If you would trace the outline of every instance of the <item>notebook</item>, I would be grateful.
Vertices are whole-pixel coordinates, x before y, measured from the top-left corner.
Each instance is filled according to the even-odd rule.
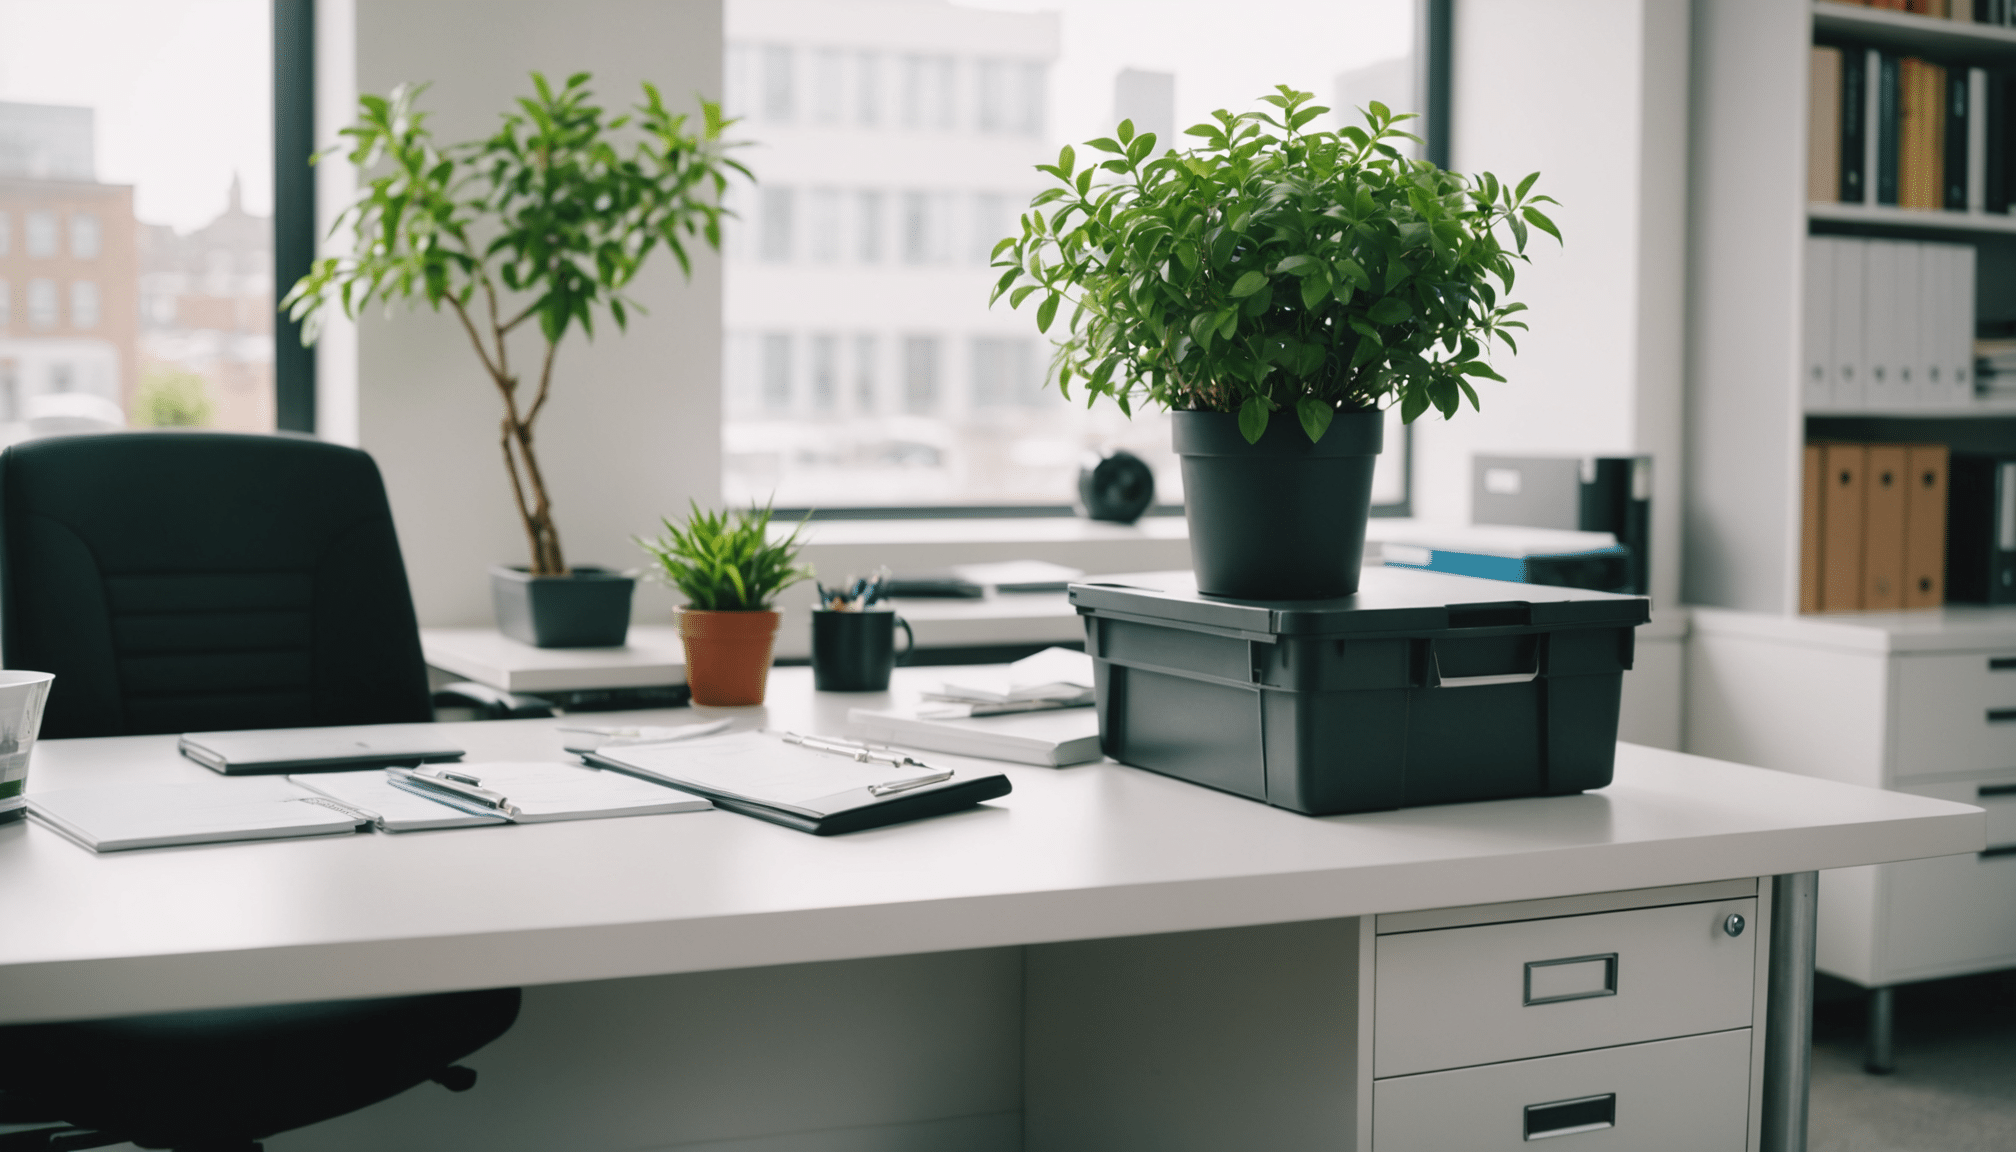
[[[390,768],[382,773],[388,784],[416,799],[480,816],[499,816],[516,824],[699,811],[711,807],[708,801],[652,781],[598,767],[558,762],[485,762],[424,767],[416,769]]]
[[[367,822],[354,811],[276,776],[262,779],[76,788],[29,794],[30,817],[96,852],[232,841],[273,839],[354,833]]]
[[[178,745],[182,756],[228,776],[338,770],[394,764],[410,765],[459,760],[465,753],[431,725],[415,724],[207,732],[183,734]]]
[[[847,733],[866,742],[1053,767],[1093,761],[1102,758],[1097,711],[1087,707],[1055,708],[990,715],[959,715],[971,705],[929,703],[888,710],[853,708],[847,714]]]
[[[1082,570],[1038,560],[1020,560],[956,565],[948,569],[955,577],[983,587],[990,587],[1001,593],[1063,592],[1071,582],[1084,578]]]
[[[586,760],[703,796],[723,808],[819,835],[843,833],[954,811],[1010,793],[1009,779],[998,773],[964,775],[839,738],[747,731],[684,741],[607,748],[584,754]]]

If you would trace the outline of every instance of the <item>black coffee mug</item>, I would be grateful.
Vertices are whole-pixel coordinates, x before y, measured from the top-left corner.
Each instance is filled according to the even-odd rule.
[[[817,691],[886,691],[892,668],[913,654],[916,640],[909,624],[890,610],[847,611],[814,609],[812,613],[812,642],[811,659]],[[900,657],[895,651],[894,634],[900,626],[907,639]]]

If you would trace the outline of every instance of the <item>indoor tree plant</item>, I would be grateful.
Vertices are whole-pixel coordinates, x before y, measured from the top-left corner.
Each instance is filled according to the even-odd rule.
[[[704,512],[694,503],[683,528],[664,518],[661,538],[636,540],[658,565],[660,578],[683,594],[689,602],[674,613],[685,654],[688,684],[695,704],[732,706],[762,704],[780,615],[772,606],[777,592],[813,576],[811,568],[796,564],[803,521],[781,540],[770,540],[771,508],[765,507],[730,514]]]
[[[1037,325],[1046,333],[1065,316],[1052,367],[1061,392],[1078,383],[1091,400],[1108,395],[1128,413],[1144,399],[1172,410],[1199,588],[1209,594],[1265,599],[1334,596],[1355,592],[1384,407],[1396,403],[1407,422],[1432,407],[1449,418],[1466,399],[1476,407],[1473,379],[1503,380],[1483,359],[1491,337],[1515,351],[1520,305],[1503,299],[1525,254],[1529,226],[1560,237],[1531,192],[1537,173],[1511,187],[1488,173],[1470,179],[1403,156],[1394,142],[1414,139],[1394,126],[1409,118],[1373,101],[1361,127],[1311,130],[1324,109],[1305,93],[1283,86],[1263,99],[1273,111],[1227,113],[1186,130],[1199,145],[1156,155],[1156,138],[1122,121],[1115,136],[1086,143],[1111,157],[1080,167],[1073,147],[1039,168],[1060,183],[1033,198],[1019,233],[995,246],[996,298],[1036,302]]]
[[[690,278],[690,243],[719,249],[723,195],[731,173],[750,174],[729,155],[720,106],[702,99],[698,125],[668,110],[653,85],[629,113],[611,117],[592,101],[588,73],[573,74],[557,90],[535,71],[532,96],[520,98],[493,135],[460,144],[437,145],[414,101],[425,87],[400,86],[388,97],[362,96],[359,121],[341,131],[364,187],[335,225],[350,232],[349,255],[320,259],[283,300],[312,343],[325,310],[334,304],[353,317],[373,301],[421,301],[453,313],[503,404],[499,441],[516,508],[529,544],[529,566],[491,568],[500,628],[519,639],[549,647],[622,644],[627,627],[632,580],[604,569],[567,565],[545,477],[535,451],[535,424],[548,403],[559,346],[576,324],[591,339],[598,314],[625,329],[632,313],[644,310],[625,291],[656,248],[667,249]],[[513,362],[512,335],[525,327],[540,338],[532,372]]]

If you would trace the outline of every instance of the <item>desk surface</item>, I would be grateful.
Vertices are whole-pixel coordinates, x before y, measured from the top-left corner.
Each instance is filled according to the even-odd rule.
[[[32,823],[0,830],[0,1022],[632,976],[1308,920],[1745,877],[1975,851],[1985,842],[1979,809],[1623,744],[1613,786],[1595,794],[1312,819],[1109,762],[1059,770],[1008,765],[1014,795],[963,814],[835,838],[818,838],[724,812],[156,850],[97,856]],[[212,778],[175,754],[173,736],[43,742],[35,751],[30,791],[124,781]],[[808,669],[773,672],[771,708],[622,714],[668,724],[719,711],[782,727],[838,732],[846,707],[887,701],[885,696],[810,693]],[[552,720],[454,725],[472,760],[558,755]],[[902,669],[899,687],[914,691],[944,670]]]

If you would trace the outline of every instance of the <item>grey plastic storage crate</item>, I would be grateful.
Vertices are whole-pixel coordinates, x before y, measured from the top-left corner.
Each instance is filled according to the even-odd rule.
[[[1632,666],[1634,627],[1649,620],[1649,602],[1642,598],[1391,568],[1369,568],[1356,596],[1320,601],[1242,601],[1200,596],[1185,572],[1071,585],[1070,600],[1086,619],[1088,651],[1095,657],[1102,750],[1116,760],[1303,813],[1336,814],[1444,803],[1571,793],[1606,786],[1611,780],[1623,673]]]

